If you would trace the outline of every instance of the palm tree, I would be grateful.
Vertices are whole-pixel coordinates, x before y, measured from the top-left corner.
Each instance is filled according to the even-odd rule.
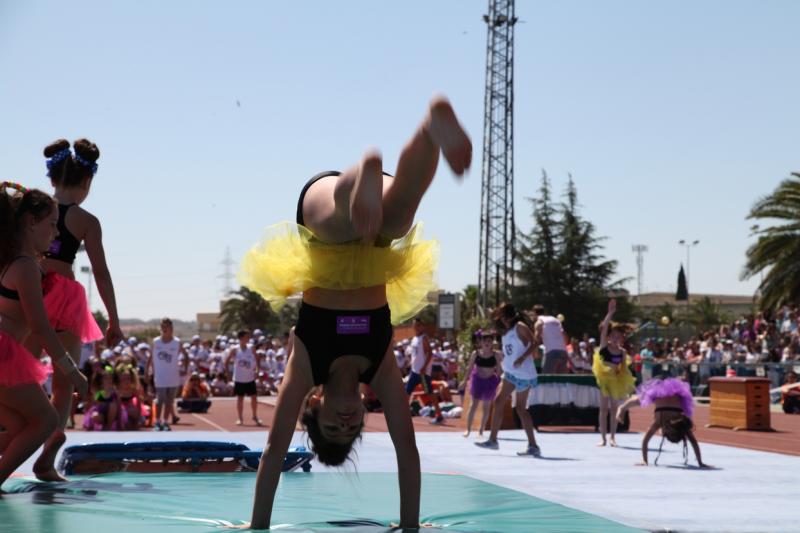
[[[231,293],[231,297],[222,304],[220,315],[220,327],[223,332],[228,332],[243,329],[253,330],[259,328],[266,328],[280,324],[279,319],[266,302],[260,295],[244,286]]]
[[[463,323],[466,323],[474,316],[482,314],[482,310],[478,308],[479,304],[479,298],[478,287],[475,285],[468,285],[462,290],[461,313],[461,318]]]
[[[800,297],[800,173],[792,172],[790,178],[780,183],[773,193],[758,200],[751,209],[747,219],[772,219],[778,221],[777,225],[763,227],[759,225],[753,226],[753,234],[759,238],[746,252],[747,260],[740,279],[747,279],[759,273],[764,274],[759,289],[762,308],[775,308],[787,301],[797,301]]]
[[[707,295],[693,304],[688,315],[688,320],[700,330],[706,330],[715,326],[728,322],[730,318],[727,314],[722,312],[718,304],[713,302]]]

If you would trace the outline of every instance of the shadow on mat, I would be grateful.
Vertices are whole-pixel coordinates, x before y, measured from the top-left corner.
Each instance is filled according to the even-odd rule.
[[[164,490],[155,488],[153,484],[149,483],[134,483],[127,485],[122,483],[99,481],[91,479],[78,480],[63,482],[33,482],[21,484],[14,492],[60,492],[79,491],[83,492],[90,491],[96,492],[100,491],[104,491],[120,493],[144,493],[165,494],[169,492]]]
[[[616,448],[628,450],[639,451],[641,451],[641,447],[624,446],[618,445]],[[656,448],[648,448],[648,452],[653,452],[657,453],[659,450]],[[665,453],[673,453],[673,451],[669,450],[663,450],[662,454]]]
[[[384,523],[368,519],[355,519],[351,520],[340,520],[323,522],[307,523],[303,523],[281,526],[281,531],[291,532],[295,531],[305,533],[311,533],[315,531],[331,531],[331,526],[338,528],[346,528],[347,533],[399,533],[402,531],[413,531],[411,530],[402,530],[396,527],[388,526]],[[454,523],[442,524],[430,523],[425,527],[414,531],[458,533],[463,530],[451,529],[460,525],[468,525],[470,522],[456,522]],[[499,533],[489,530],[480,530],[484,533]]]
[[[92,480],[77,480],[79,481],[55,482],[42,482],[34,481],[22,483],[5,494],[10,495],[30,495],[32,504],[53,505],[78,504],[102,501],[101,492],[165,494],[169,491],[155,489],[151,483],[136,483],[126,486],[120,483],[100,482]]]
[[[725,470],[721,468],[713,466],[705,468],[700,467],[695,465],[665,465],[666,468],[684,470],[709,471],[720,471]]]

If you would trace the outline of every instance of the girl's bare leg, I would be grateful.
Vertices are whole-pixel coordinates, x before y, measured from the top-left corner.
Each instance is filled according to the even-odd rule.
[[[303,217],[305,225],[316,237],[325,242],[334,244],[359,240],[373,240],[379,231],[382,218],[382,208],[381,197],[383,188],[382,161],[378,151],[370,150],[362,158],[358,164],[345,170],[339,176],[329,176],[316,181],[307,191],[303,201]]]
[[[463,434],[464,437],[468,437],[472,429],[472,425],[477,408],[479,402],[472,398],[472,402],[467,416],[467,426],[465,431]],[[482,428],[481,431],[482,434]]]
[[[376,150],[369,150],[357,165],[347,169],[340,175],[323,178],[314,183],[307,191],[303,203],[303,216],[305,224],[320,240],[334,244],[359,240],[372,243],[378,235],[387,239],[402,237],[410,228],[419,204],[435,175],[440,150],[455,173],[461,175],[470,166],[472,146],[468,136],[459,123],[448,101],[440,96],[432,101],[428,112],[418,129],[403,149],[399,159],[396,177],[384,176],[381,156]]]
[[[516,404],[515,409],[519,417],[527,437],[529,446],[536,446],[535,438],[531,416],[526,407],[527,405],[527,401],[530,389],[516,394]]]
[[[601,435],[601,440],[597,444],[597,446],[605,446],[606,444],[607,425],[608,411],[608,406],[609,398],[602,395],[600,397],[599,422],[599,428]]]
[[[0,460],[0,485],[27,459],[33,454],[36,450],[58,426],[59,418],[40,385],[36,384],[31,384],[12,387],[0,387],[0,403],[6,408],[16,412],[25,422],[23,428],[10,439]]]
[[[617,411],[620,402],[614,399],[610,398],[608,399],[609,405],[608,411],[610,415],[609,417],[610,423],[610,439],[609,443],[611,447],[617,447],[617,444],[615,438],[618,423],[616,416],[613,416]]]
[[[478,431],[481,436],[483,435],[483,432],[486,427],[489,415],[491,409],[491,405],[492,401],[488,400],[486,401],[482,401],[482,410],[481,425]]]
[[[492,442],[496,442],[500,426],[502,421],[504,408],[506,402],[515,389],[515,385],[503,379],[500,392],[494,401],[494,410],[491,427],[490,435],[488,440]]]
[[[2,426],[5,431],[0,432],[0,455],[3,453],[8,444],[25,426],[25,419],[15,411],[1,404],[0,405],[0,426]]]
[[[395,178],[387,182],[383,192],[383,225],[381,229],[381,235],[388,238],[398,238],[403,236],[410,228],[422,197],[427,190],[434,176],[441,151],[453,172],[460,176],[468,169],[471,163],[472,149],[471,141],[459,122],[448,100],[443,97],[435,97],[431,102],[428,113],[415,133],[402,150],[399,160]]]
[[[62,371],[54,366],[52,395],[51,402],[59,418],[58,426],[48,438],[40,455],[33,467],[33,471],[36,477],[43,481],[67,481],[56,470],[54,466],[55,459],[60,449],[66,441],[64,430],[71,410],[74,387]],[[64,331],[58,333],[59,340],[77,366],[80,360],[81,342],[79,338],[72,333]]]

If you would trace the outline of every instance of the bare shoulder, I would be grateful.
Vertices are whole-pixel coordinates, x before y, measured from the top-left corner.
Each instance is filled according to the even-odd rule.
[[[41,274],[39,263],[33,258],[29,256],[19,256],[12,261],[8,266],[2,279],[10,278],[14,280],[25,280],[34,277],[38,280]]]

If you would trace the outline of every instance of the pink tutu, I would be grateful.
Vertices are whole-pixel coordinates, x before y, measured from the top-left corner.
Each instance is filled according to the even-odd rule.
[[[680,400],[683,411],[690,419],[693,415],[694,401],[688,383],[674,378],[668,378],[666,379],[652,379],[641,385],[637,389],[637,395],[640,401],[642,408],[652,404],[656,401],[654,400],[677,396]]]
[[[91,313],[88,305],[84,288],[80,283],[55,272],[49,272],[42,282],[44,294],[44,302],[49,321],[56,331],[68,331],[80,338],[83,343],[91,342],[102,339],[104,335]]]
[[[29,384],[40,384],[47,380],[48,374],[47,368],[15,339],[9,334],[0,332],[0,386],[7,387]]]

